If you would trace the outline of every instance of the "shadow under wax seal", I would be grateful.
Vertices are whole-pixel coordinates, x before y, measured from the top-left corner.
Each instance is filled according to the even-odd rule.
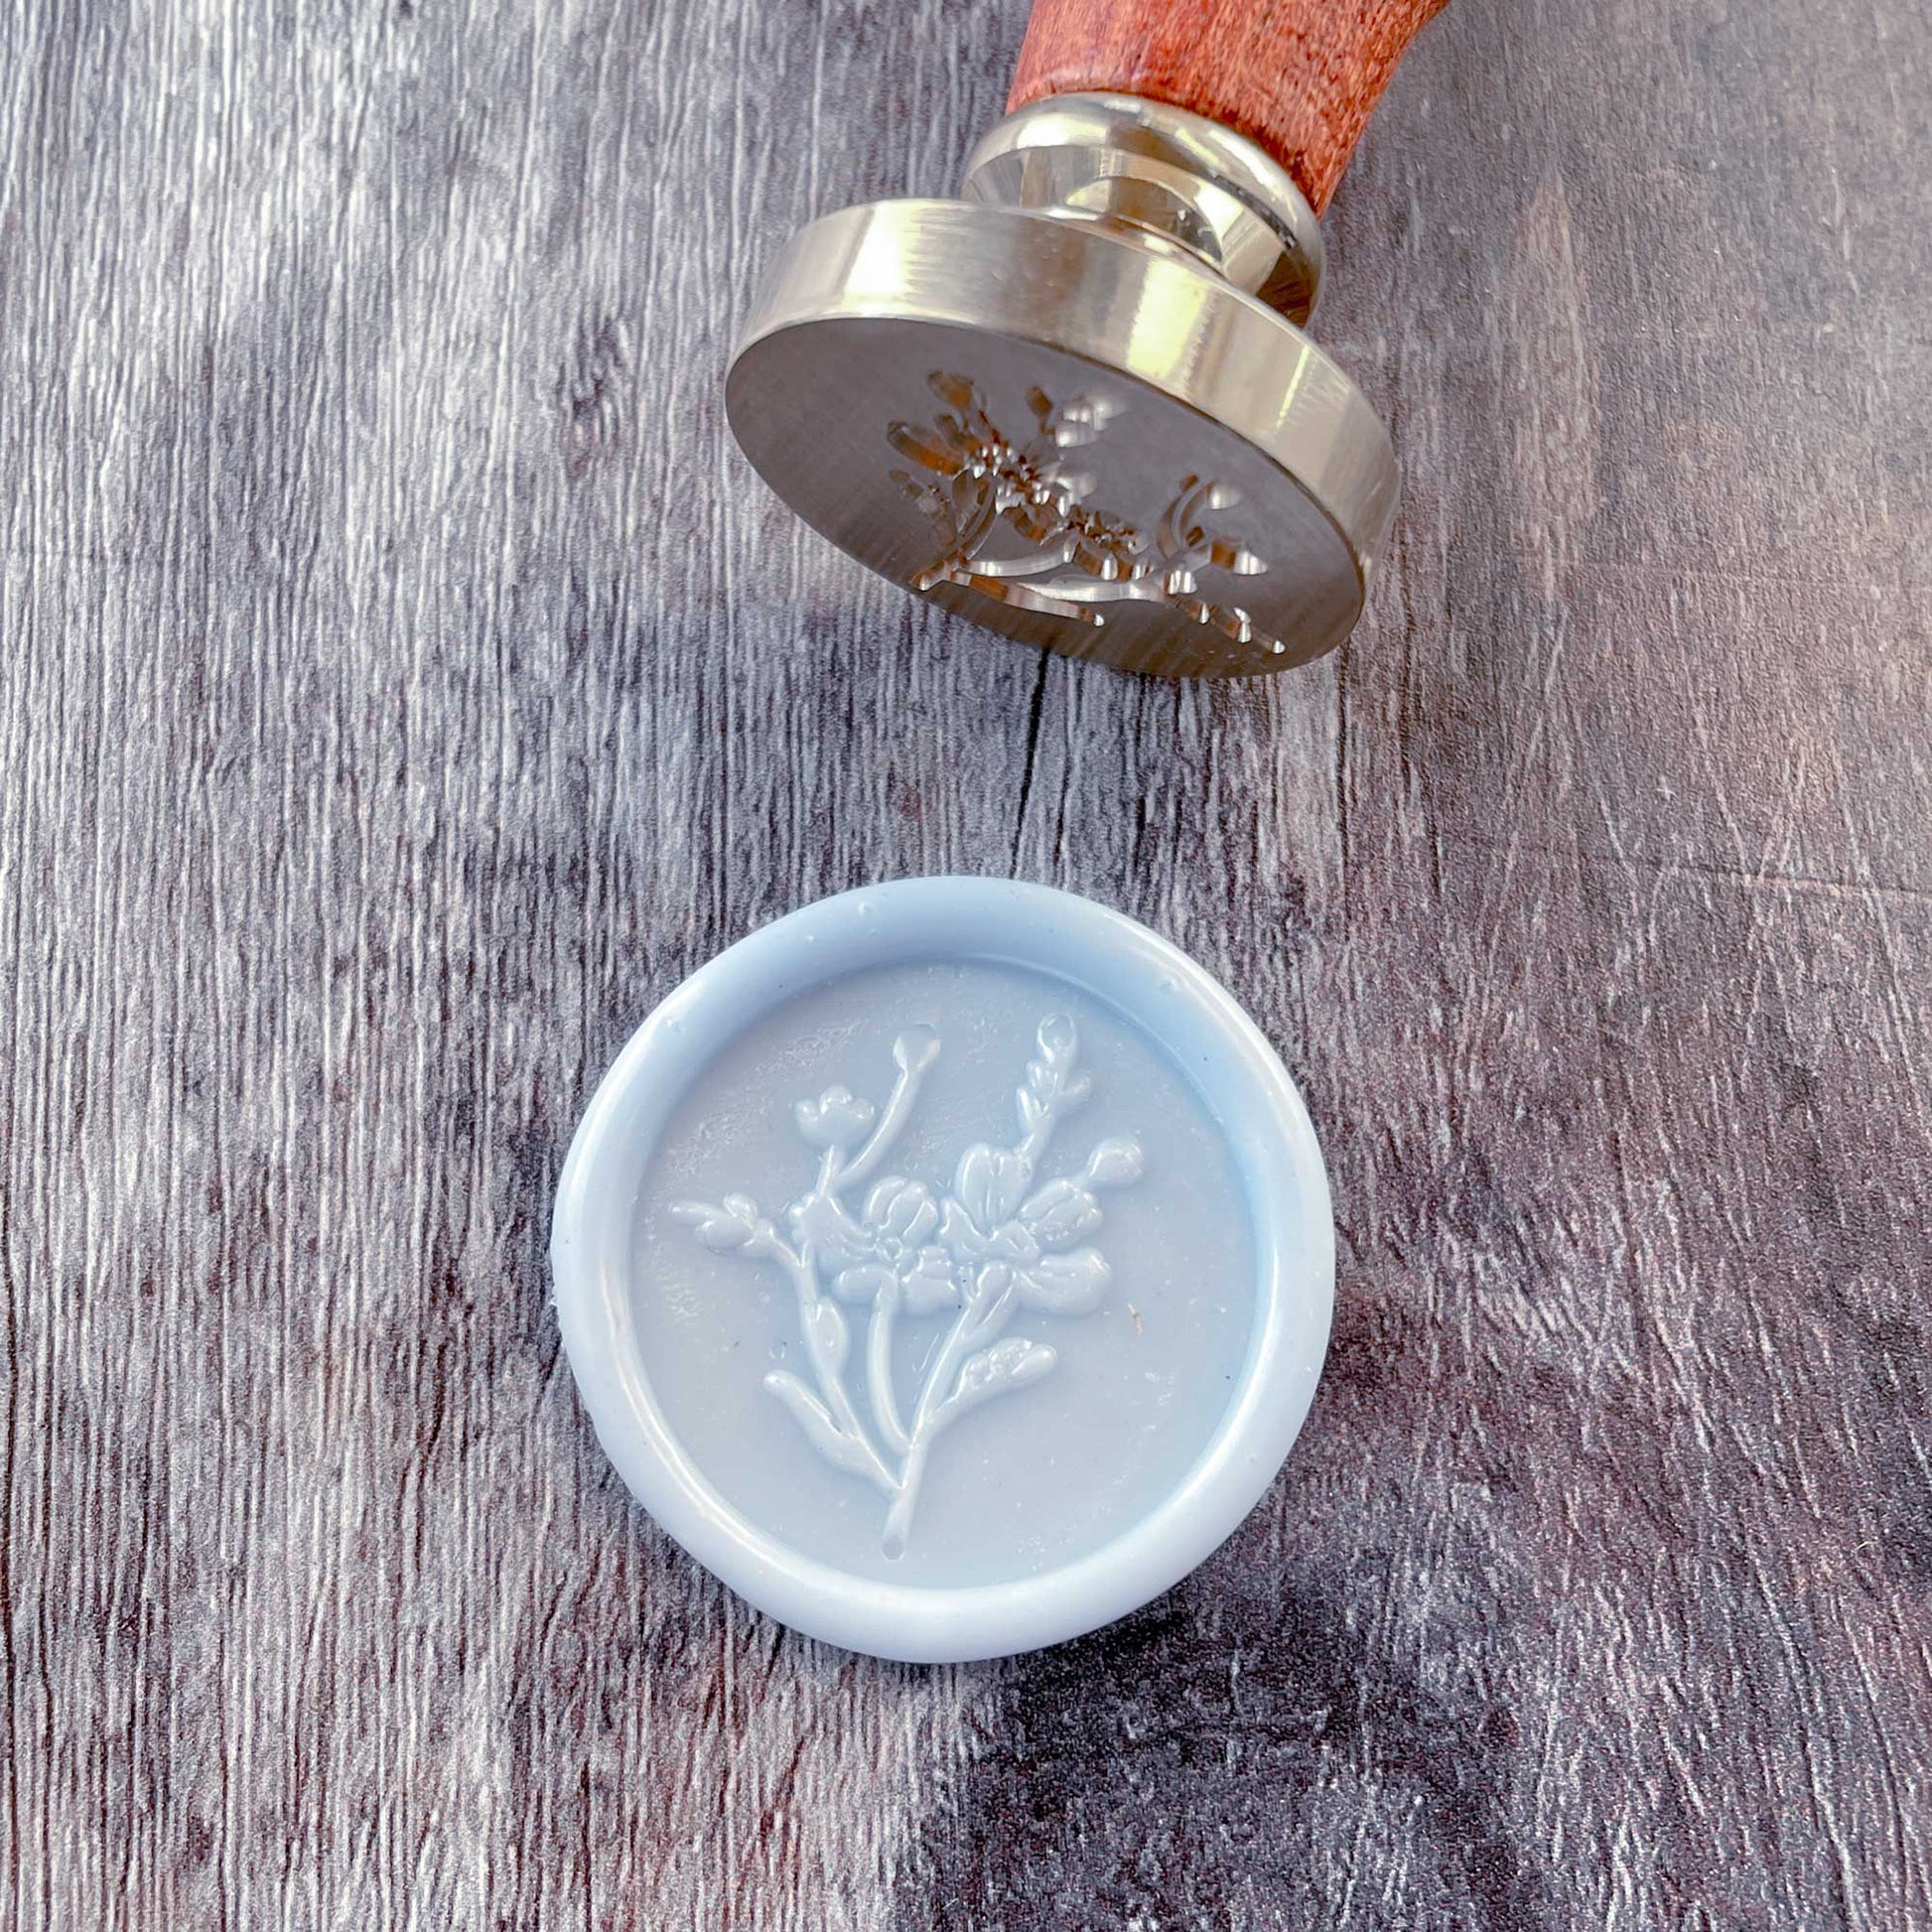
[[[1272,1480],[1308,1410],[1326,1344],[1334,1277],[1326,1178],[1305,1110],[1278,1056],[1229,996],[1167,941],[1118,914],[1067,894],[992,880],[899,881],[818,903],[755,933],[692,975],[635,1035],[592,1101],[563,1173],[551,1244],[563,1340],[601,1441],[633,1492],[683,1546],[750,1601],[808,1633],[875,1654],[931,1662],[994,1655],[1065,1639],[1125,1613],[1178,1580],[1227,1536]]]

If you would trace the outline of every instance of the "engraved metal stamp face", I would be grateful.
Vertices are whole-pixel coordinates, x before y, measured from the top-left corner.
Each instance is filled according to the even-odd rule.
[[[918,592],[951,583],[1010,606],[1100,627],[1106,623],[1106,605],[1130,602],[1165,604],[1239,642],[1279,656],[1288,646],[1257,629],[1246,609],[1202,596],[1198,574],[1212,568],[1240,578],[1262,575],[1269,565],[1252,551],[1213,532],[1203,519],[1241,502],[1234,487],[1185,475],[1151,533],[1088,505],[1095,480],[1073,468],[1074,453],[1094,443],[1121,408],[1099,396],[1079,395],[1059,406],[1035,386],[1028,394],[1035,431],[1025,443],[1012,443],[991,420],[978,387],[966,377],[936,371],[927,379],[935,395],[950,407],[924,426],[897,420],[889,428],[888,441],[916,468],[892,472],[893,480],[930,521],[939,555],[911,581]]]
[[[1041,1165],[1061,1124],[1091,1093],[1091,1080],[1076,1070],[1079,1036],[1071,1019],[1054,1014],[1041,1021],[1016,1101],[1020,1134],[1010,1147],[976,1142],[961,1153],[949,1187],[896,1173],[875,1179],[915,1106],[921,1081],[941,1050],[938,1035],[928,1027],[911,1028],[894,1042],[897,1075],[883,1109],[837,1085],[792,1110],[797,1132],[819,1154],[815,1180],[782,1213],[783,1230],[745,1192],[671,1208],[706,1247],[777,1267],[794,1292],[810,1380],[781,1369],[766,1374],[763,1386],[788,1410],[815,1450],[837,1469],[870,1480],[889,1500],[882,1545],[889,1558],[903,1554],[929,1454],[947,1428],[979,1405],[1036,1382],[1058,1362],[1051,1345],[1007,1330],[1021,1310],[1055,1315],[1082,1315],[1097,1310],[1111,1277],[1110,1264],[1090,1240],[1104,1219],[1097,1193],[1139,1180],[1144,1155],[1133,1136],[1101,1140],[1074,1174],[1040,1180]],[[893,1347],[897,1321],[949,1317],[907,1408],[895,1384]]]

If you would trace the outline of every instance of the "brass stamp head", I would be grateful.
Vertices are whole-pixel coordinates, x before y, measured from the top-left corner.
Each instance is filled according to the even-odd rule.
[[[1007,118],[973,156],[963,201],[896,201],[855,207],[815,220],[785,248],[747,326],[727,381],[727,413],[742,447],[766,480],[810,524],[866,564],[943,608],[1022,640],[1152,674],[1243,676],[1303,663],[1337,644],[1357,621],[1396,507],[1399,475],[1386,431],[1352,382],[1297,326],[1312,310],[1323,271],[1319,227],[1288,175],[1244,139],[1179,109],[1111,94],[1047,99]]]

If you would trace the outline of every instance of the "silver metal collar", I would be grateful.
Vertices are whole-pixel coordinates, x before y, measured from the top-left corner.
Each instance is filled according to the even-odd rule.
[[[1318,218],[1289,174],[1246,138],[1188,110],[1119,94],[1071,94],[1040,100],[1008,116],[980,142],[967,163],[963,199],[1097,222],[1155,249],[1180,249],[1299,324],[1306,323],[1316,306],[1325,261]]]

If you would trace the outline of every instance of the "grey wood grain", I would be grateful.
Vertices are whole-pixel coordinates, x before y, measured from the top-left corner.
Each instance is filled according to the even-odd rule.
[[[1338,657],[1256,690],[1148,685],[1015,651],[874,585],[793,524],[730,448],[719,387],[733,323],[769,254],[809,212],[887,192],[943,192],[1001,101],[1022,6],[492,0],[340,9],[10,2],[0,20],[0,1255],[6,1306],[0,1483],[0,1911],[16,1926],[1185,1927],[1932,1925],[1931,794],[1932,338],[1925,321],[1932,21],[1915,1],[1457,0],[1401,71],[1328,222],[1334,274],[1318,330],[1394,423],[1408,503],[1372,618]],[[785,1635],[703,1578],[623,1496],[579,1415],[545,1305],[544,1218],[576,1112],[628,1030],[695,963],[799,900],[874,878],[953,868],[1078,888],[1154,922],[1236,987],[1302,1078],[1330,1157],[1344,1249],[1336,1349],[1310,1432],[1260,1511],[1197,1578],[1111,1633],[1012,1665],[920,1672],[861,1662]]]

